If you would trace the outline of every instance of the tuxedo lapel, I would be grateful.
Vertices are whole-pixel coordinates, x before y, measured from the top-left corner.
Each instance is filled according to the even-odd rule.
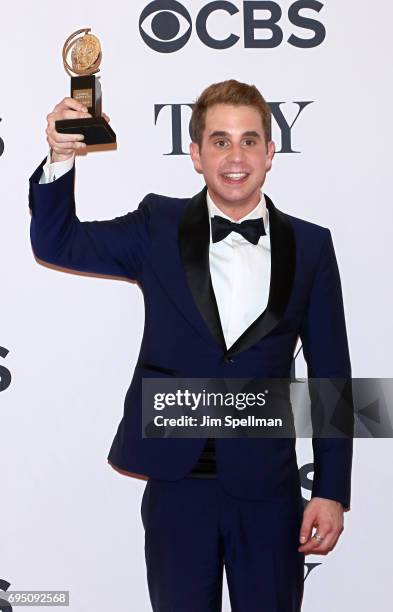
[[[203,190],[191,199],[185,208],[179,225],[178,238],[180,255],[190,291],[197,306],[210,332],[222,349],[228,358],[249,348],[274,329],[283,316],[291,294],[295,270],[295,242],[293,228],[287,216],[276,208],[269,197],[265,195],[266,203],[269,213],[269,220],[271,251],[271,275],[269,295],[267,307],[259,316],[243,333],[227,351],[210,273],[209,259],[210,229],[206,199],[207,186]]]
[[[292,225],[286,215],[277,209],[265,193],[266,204],[269,212],[269,220],[271,255],[271,276],[268,303],[266,309],[259,316],[245,331],[228,350],[228,356],[236,354],[247,349],[259,341],[276,327],[282,318],[286,309],[291,294],[295,272],[296,258],[296,253],[294,233]]]
[[[226,352],[226,346],[217,304],[212,284],[210,273],[209,258],[210,228],[206,198],[207,186],[202,191],[193,197],[186,206],[179,225],[178,238],[180,255],[190,290],[202,316],[210,332],[222,349]]]

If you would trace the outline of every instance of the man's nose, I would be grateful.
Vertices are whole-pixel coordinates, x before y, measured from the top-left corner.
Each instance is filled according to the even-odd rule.
[[[227,160],[233,162],[238,162],[242,161],[245,157],[245,153],[244,148],[242,148],[240,144],[232,144],[232,145],[228,151]]]

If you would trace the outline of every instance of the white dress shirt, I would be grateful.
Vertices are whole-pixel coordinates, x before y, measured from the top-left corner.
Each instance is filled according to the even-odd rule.
[[[218,215],[233,221],[215,205],[207,191],[207,203],[209,212],[210,228],[210,242],[209,255],[210,271],[225,340],[228,349],[249,326],[266,308],[269,294],[271,267],[269,221],[265,198],[262,192],[259,202],[254,209],[236,222],[263,217],[266,235],[261,237],[256,245],[252,244],[241,235],[236,232],[232,232],[221,241],[213,243],[211,233],[211,216]]]
[[[259,202],[254,209],[236,222],[263,217],[266,235],[261,237],[256,245],[252,244],[236,232],[232,232],[221,241],[213,243],[211,235],[211,216],[218,215],[233,221],[215,205],[208,191],[207,194],[207,204],[209,213],[210,233],[209,260],[211,276],[227,350],[249,326],[266,309],[269,293],[271,269],[269,219],[265,198],[261,190]],[[73,167],[75,155],[65,161],[51,163],[49,152],[40,181],[41,184],[51,182],[59,178]]]
[[[74,163],[75,156],[74,154],[68,159],[64,161],[56,162],[51,163],[51,152],[49,151],[45,165],[43,167],[43,172],[40,179],[39,184],[45,184],[53,181],[59,178],[73,167]]]

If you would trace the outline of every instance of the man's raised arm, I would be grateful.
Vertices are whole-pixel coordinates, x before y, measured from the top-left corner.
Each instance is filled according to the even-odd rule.
[[[89,115],[81,104],[72,98],[66,98],[47,116],[48,124],[46,131],[48,144],[52,147],[48,158],[41,163],[30,178],[29,205],[31,212],[30,234],[32,247],[35,255],[40,260],[73,270],[139,279],[143,261],[149,245],[149,212],[146,197],[140,204],[138,209],[123,216],[104,221],[80,221],[76,214],[74,195],[74,184],[75,174],[74,155],[76,150],[85,147],[82,135],[74,134],[70,135],[58,133],[55,129],[55,120],[85,117]]]

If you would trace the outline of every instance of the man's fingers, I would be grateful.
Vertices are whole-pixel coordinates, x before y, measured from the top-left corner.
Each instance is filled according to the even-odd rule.
[[[83,135],[79,134],[62,134],[56,131],[55,122],[59,120],[67,120],[88,118],[93,117],[85,106],[75,99],[70,97],[66,97],[55,106],[52,112],[47,115],[47,126],[46,128],[47,140],[53,151],[59,155],[69,155],[75,152],[75,150],[87,147],[83,140]],[[110,120],[109,116],[102,112],[103,116],[108,123]]]
[[[69,97],[65,97],[62,101],[55,106],[55,112],[59,111],[61,112],[65,109],[71,109],[77,111],[82,111],[87,112],[87,107],[77,100],[73,98]]]
[[[83,135],[78,133],[70,134],[64,134],[57,132],[55,125],[56,120],[82,119],[87,118],[92,116],[85,105],[71,97],[66,97],[55,106],[52,112],[47,115],[47,125],[46,129],[47,141],[52,151],[62,159],[70,156],[76,152],[76,150],[86,148]],[[75,132],[78,132],[76,127]]]
[[[85,139],[84,138],[83,134],[65,134],[57,132],[55,129],[47,129],[46,132],[48,136],[49,137],[56,142],[60,143],[69,142],[83,141]]]
[[[62,102],[58,104],[54,107],[53,111],[48,114],[47,117],[48,127],[54,127],[55,120],[72,119],[85,118],[93,116],[88,112],[88,110],[86,107],[75,100],[71,98],[65,98]]]
[[[67,141],[59,143],[50,136],[48,136],[47,139],[49,145],[55,153],[60,154],[69,154],[73,153],[77,149],[85,148],[86,146],[85,142],[77,141],[71,142]]]
[[[303,515],[303,519],[300,531],[299,538],[300,543],[302,544],[306,543],[309,539],[311,535],[313,524],[313,522],[314,518],[312,514],[305,512]]]
[[[298,548],[298,551],[307,554],[313,553],[316,554],[316,551],[320,551],[325,549],[327,544],[331,539],[331,532],[318,527],[317,533],[323,540],[318,539],[313,536],[309,538],[307,542],[302,546]]]
[[[342,504],[333,500],[315,497],[308,503],[303,515],[303,520],[299,536],[301,545],[297,551],[307,554],[326,554],[333,549],[340,535],[344,529]],[[311,535],[312,528],[317,529],[318,539]]]
[[[331,540],[329,543],[329,549],[330,551],[334,549],[341,534],[344,530],[344,527],[340,528],[342,529],[338,529],[334,531],[333,531]]]
[[[340,533],[339,531],[332,531],[327,534],[322,542],[316,547],[311,551],[312,554],[323,555],[327,554],[334,549],[335,546],[339,537]]]
[[[53,114],[55,115],[54,120],[74,119],[87,118],[92,116],[90,113],[86,112],[72,110],[68,109],[65,109],[61,111],[57,111],[57,112]]]
[[[333,550],[343,530],[343,527],[339,528],[335,528],[332,526],[320,526],[317,530],[318,535],[323,539],[312,537],[302,546],[298,548],[298,551],[307,554],[319,554],[324,555]]]
[[[78,148],[82,148],[86,146],[86,144],[82,141],[71,141],[67,140],[62,142],[60,142],[50,136],[48,136],[47,140],[51,147],[58,150],[69,149],[73,150]]]

